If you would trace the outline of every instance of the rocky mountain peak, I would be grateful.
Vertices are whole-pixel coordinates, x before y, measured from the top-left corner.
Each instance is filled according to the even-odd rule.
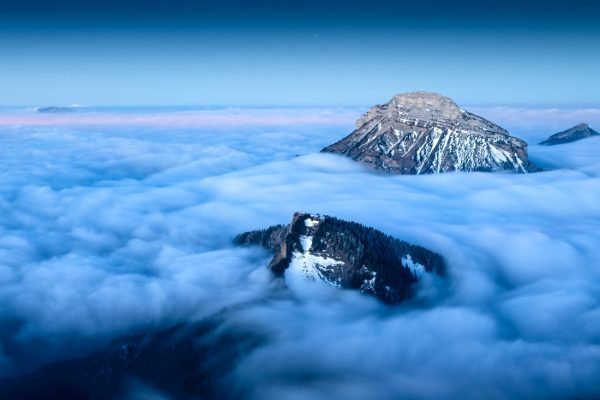
[[[427,249],[396,239],[376,230],[357,223],[345,221],[332,217],[296,212],[288,225],[276,225],[263,230],[242,233],[235,238],[234,242],[240,245],[259,245],[275,253],[269,265],[270,270],[276,275],[292,281],[301,280],[309,280],[316,281],[339,288],[354,289],[373,295],[385,302],[391,304],[400,302],[414,295],[419,280],[427,274],[444,275],[445,265],[441,256]]]
[[[440,94],[432,92],[412,92],[396,95],[391,99],[390,104],[392,107],[405,113],[415,115],[420,114],[425,117],[436,117],[452,120],[458,120],[463,113],[456,103],[449,98]]]
[[[540,143],[542,145],[555,145],[573,142],[590,137],[595,136],[599,136],[600,134],[589,127],[588,123],[580,123],[564,131],[562,131],[550,136],[550,137]]]
[[[508,172],[526,173],[538,170],[527,158],[527,144],[521,139],[510,136],[506,130],[483,118],[462,109],[449,98],[436,93],[424,92],[413,92],[396,95],[387,103],[373,107],[357,121],[357,130],[338,142],[326,147],[321,151],[341,154],[354,159],[380,172],[400,174],[421,174],[457,171]]]

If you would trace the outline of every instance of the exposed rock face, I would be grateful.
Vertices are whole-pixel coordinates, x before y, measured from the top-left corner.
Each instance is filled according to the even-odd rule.
[[[283,225],[275,225],[266,229],[248,232],[239,235],[234,239],[236,244],[241,245],[258,245],[272,251],[278,251],[287,234],[287,226]]]
[[[444,274],[445,265],[441,256],[422,247],[413,245],[386,235],[379,231],[353,222],[342,221],[333,217],[299,213],[295,213],[291,223],[285,227],[281,225],[274,226],[264,230],[242,233],[235,238],[235,243],[245,245],[259,245],[276,252],[268,267],[277,275],[283,276],[287,279],[309,279],[319,281],[340,288],[357,289],[362,292],[374,295],[386,303],[394,304],[414,296],[415,287],[420,277],[429,273]]]
[[[435,93],[423,92],[414,92],[395,96],[388,103],[373,107],[356,122],[357,129],[348,136],[338,142],[326,147],[321,151],[345,155],[381,172],[400,174],[423,174],[456,171],[509,172],[524,173],[539,170],[528,159],[526,142],[510,135],[506,130],[478,116],[461,109],[449,98]]]
[[[71,108],[66,107],[50,106],[51,107],[46,107],[38,108],[37,112],[42,113],[66,113],[75,111]]]
[[[600,133],[592,129],[585,123],[581,123],[575,126],[574,126],[569,129],[555,134],[551,136],[539,144],[543,145],[554,145],[568,143],[594,136],[600,136]]]

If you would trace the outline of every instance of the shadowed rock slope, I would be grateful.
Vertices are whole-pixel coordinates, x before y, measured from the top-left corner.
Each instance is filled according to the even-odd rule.
[[[600,136],[600,133],[592,129],[585,123],[581,123],[575,126],[574,126],[569,129],[555,134],[551,136],[539,144],[544,145],[556,145],[561,144],[568,143],[591,137],[596,136]]]
[[[216,316],[196,323],[180,324],[170,328],[118,339],[110,345],[85,357],[50,363],[31,374],[11,379],[0,379],[0,399],[26,399],[37,400],[48,399],[65,400],[80,399],[84,400],[133,399],[219,399],[240,398],[233,394],[225,379],[235,368],[240,359],[263,343],[266,338],[250,330],[225,324],[223,318]]]

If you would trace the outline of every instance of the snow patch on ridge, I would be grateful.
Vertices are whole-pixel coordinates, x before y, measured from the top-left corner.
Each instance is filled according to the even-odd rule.
[[[424,275],[426,271],[424,266],[421,264],[414,262],[411,256],[412,255],[407,254],[402,258],[402,262],[403,266],[407,267],[418,277],[420,277]]]
[[[317,216],[311,216],[311,218],[309,218],[305,219],[304,223],[306,227],[313,227],[319,224],[320,221],[319,220]]]
[[[371,278],[370,279],[366,279],[361,286],[360,290],[364,292],[374,292],[375,290],[375,285],[377,276],[377,272],[372,270],[371,274]],[[363,266],[362,271],[363,269],[365,272],[369,272],[367,268]]]
[[[296,251],[292,252],[292,258],[289,267],[286,271],[286,279],[291,279],[292,281],[307,280],[318,281],[323,282],[332,286],[339,287],[339,283],[329,280],[322,274],[322,270],[345,264],[343,262],[310,253],[313,241],[313,235],[300,235],[300,243],[302,248],[302,252]],[[312,218],[308,218],[304,220],[304,225],[308,228],[315,228],[320,222],[317,216],[312,216]]]

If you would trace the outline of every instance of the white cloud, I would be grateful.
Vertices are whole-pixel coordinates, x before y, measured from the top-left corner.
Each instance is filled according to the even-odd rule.
[[[231,378],[231,387],[253,398],[332,398],[364,398],[377,391],[381,398],[482,398],[542,398],[598,395],[596,380],[600,372],[600,218],[599,140],[592,139],[554,148],[529,147],[533,158],[562,168],[532,175],[450,174],[435,176],[378,176],[349,160],[315,151],[351,131],[353,120],[289,126],[285,111],[278,110],[280,123],[222,126],[212,131],[213,125],[143,127],[109,123],[87,129],[81,127],[1,126],[0,224],[0,372],[7,373],[66,355],[80,354],[112,338],[134,331],[208,315],[230,304],[248,304],[229,313],[230,320],[266,331],[272,339],[244,358]],[[295,210],[324,213],[359,222],[442,253],[450,266],[449,287],[434,307],[405,306],[391,309],[366,296],[334,289],[297,291],[294,298],[271,295],[276,286],[265,267],[270,257],[261,250],[232,248],[230,240],[237,232],[287,222]],[[290,114],[296,119],[304,117],[295,109]]]

